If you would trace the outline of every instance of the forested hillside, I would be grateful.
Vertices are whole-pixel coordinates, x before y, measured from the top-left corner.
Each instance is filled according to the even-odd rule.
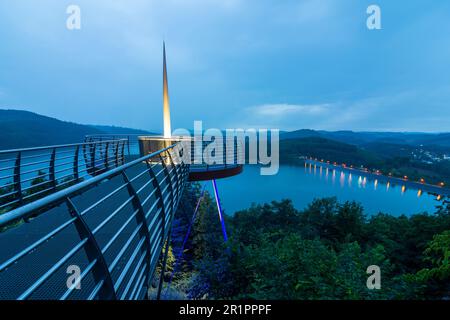
[[[85,135],[94,134],[110,134],[129,133],[147,133],[146,131],[115,127],[105,126],[101,126],[83,125],[70,122],[61,121],[53,118],[26,111],[16,110],[0,110],[0,149],[11,149],[40,146],[83,142]]]

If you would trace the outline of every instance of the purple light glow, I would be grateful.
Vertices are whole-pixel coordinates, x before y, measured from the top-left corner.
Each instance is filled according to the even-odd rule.
[[[225,223],[223,217],[222,209],[220,204],[220,200],[217,188],[216,181],[217,180],[212,180],[213,187],[216,201],[217,206],[222,229],[224,240],[226,243],[228,240]]]

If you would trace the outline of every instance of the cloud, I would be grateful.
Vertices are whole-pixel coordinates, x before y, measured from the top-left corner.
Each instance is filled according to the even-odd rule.
[[[450,108],[446,104],[450,99],[448,89],[430,94],[437,87],[449,84],[450,65],[447,60],[450,49],[447,39],[450,23],[444,14],[450,10],[450,3],[442,3],[426,10],[421,6],[412,6],[407,15],[400,14],[387,22],[383,32],[369,32],[365,25],[367,3],[355,0],[282,0],[139,0],[125,1],[97,0],[76,0],[82,11],[82,31],[70,32],[65,27],[66,7],[70,2],[58,0],[40,0],[38,5],[25,1],[0,2],[0,36],[6,44],[0,51],[0,82],[8,86],[7,95],[1,94],[2,103],[19,107],[27,106],[30,110],[71,121],[141,127],[153,130],[161,126],[161,79],[162,39],[166,40],[168,59],[173,124],[180,127],[192,126],[193,120],[200,118],[215,127],[235,126],[241,123],[258,124],[286,129],[299,128],[373,130],[380,128],[407,128],[411,130],[449,130]],[[394,1],[379,0],[386,17],[404,11],[403,5]],[[397,94],[410,90],[412,94]]]
[[[444,86],[429,90],[423,90],[419,89],[397,92],[386,95],[374,96],[360,99],[336,101],[329,103],[307,104],[266,104],[244,108],[245,118],[233,120],[237,122],[240,121],[240,127],[277,128],[283,130],[295,130],[305,128],[321,130],[385,131],[413,131],[436,132],[448,131],[448,120],[450,116],[450,110],[445,101],[450,101],[450,86]],[[417,105],[427,106],[418,109]]]
[[[284,104],[265,104],[261,105],[247,108],[246,111],[256,116],[267,117],[275,117],[282,118],[294,116],[309,115],[320,115],[326,113],[332,105],[326,104],[306,105]]]
[[[295,104],[279,103],[277,104],[264,104],[245,108],[241,114],[241,119],[234,122],[241,122],[241,127],[256,127],[288,129],[296,129],[305,127],[309,127],[325,119],[336,107],[334,104],[327,103],[315,104]],[[247,121],[247,124],[242,124],[242,121]]]

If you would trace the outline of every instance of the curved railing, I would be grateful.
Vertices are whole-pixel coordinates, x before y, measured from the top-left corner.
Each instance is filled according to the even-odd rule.
[[[98,142],[114,140],[127,140],[126,145],[125,152],[127,156],[135,156],[139,155],[139,148],[138,137],[146,134],[99,134],[95,135],[86,135],[84,139],[85,143],[92,142]]]
[[[170,147],[130,162],[14,210],[0,216],[0,299],[84,299],[141,299],[147,296],[148,289],[164,244],[171,229],[172,220],[189,172],[189,166],[182,162],[182,154],[186,146],[181,142]]]
[[[67,187],[121,165],[125,162],[124,157],[125,148],[128,143],[128,139],[118,139],[114,140],[107,140],[77,144],[72,144],[0,151],[0,213],[25,204]]]
[[[206,141],[199,137],[173,137],[174,140],[181,140],[190,145],[190,170],[189,181],[201,181],[218,179],[233,176],[242,172],[245,159],[245,143],[236,137],[225,137],[218,140]],[[85,142],[99,142],[114,139],[127,139],[127,151],[131,159],[142,153],[139,143],[139,138],[143,137],[151,139],[163,139],[162,137],[156,136],[148,136],[144,134],[103,134],[99,135],[89,135],[85,136]],[[216,146],[220,146],[211,156],[207,150],[214,142]]]
[[[191,157],[191,163],[189,180],[194,181],[211,180],[233,176],[242,172],[244,161],[244,145],[236,138],[226,138],[216,142],[217,147],[214,152],[208,152],[208,148],[215,141],[205,141],[199,140],[197,144],[195,138],[191,142],[191,147],[190,151]]]

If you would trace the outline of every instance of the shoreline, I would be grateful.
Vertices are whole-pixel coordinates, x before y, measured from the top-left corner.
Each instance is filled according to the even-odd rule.
[[[335,165],[330,163],[326,163],[314,160],[305,159],[301,159],[305,164],[305,165],[309,164],[319,166],[330,169],[337,170],[354,174],[369,178],[372,180],[377,180],[381,182],[390,183],[394,185],[401,185],[407,188],[409,187],[417,190],[421,190],[437,196],[444,197],[450,197],[450,189],[434,185],[412,181],[407,180],[396,177],[387,176],[385,175],[368,172],[354,168],[344,167],[340,165]]]

